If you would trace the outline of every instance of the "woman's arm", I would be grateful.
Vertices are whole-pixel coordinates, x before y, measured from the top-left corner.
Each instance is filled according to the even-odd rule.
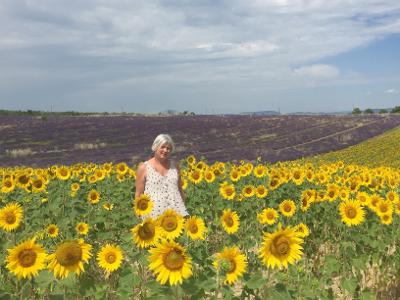
[[[142,163],[138,168],[138,169],[136,173],[136,183],[135,198],[136,198],[142,194],[143,194],[145,186],[146,176],[146,167],[144,163]]]
[[[180,172],[179,164],[177,163],[175,164],[176,166],[178,177],[178,188],[181,195],[182,199],[185,204],[186,201],[186,196],[182,188],[182,182]]]

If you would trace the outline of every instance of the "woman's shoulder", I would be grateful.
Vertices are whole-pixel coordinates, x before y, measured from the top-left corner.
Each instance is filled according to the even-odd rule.
[[[137,170],[137,174],[144,174],[146,173],[146,169],[148,161],[144,161],[146,162],[141,162],[138,166]]]

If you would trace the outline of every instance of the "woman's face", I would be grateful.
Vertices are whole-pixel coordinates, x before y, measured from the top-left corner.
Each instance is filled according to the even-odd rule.
[[[166,143],[165,143],[158,147],[155,153],[159,158],[163,159],[167,159],[169,155],[171,152],[172,148],[170,144]]]

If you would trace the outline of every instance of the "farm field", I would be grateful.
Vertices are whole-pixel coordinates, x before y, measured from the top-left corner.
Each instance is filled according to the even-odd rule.
[[[400,128],[395,128],[380,135],[367,140],[361,143],[338,151],[334,151],[327,153],[304,159],[304,161],[322,164],[341,160],[348,164],[357,164],[372,167],[386,166],[387,167],[400,168]]]
[[[340,161],[318,165],[294,162],[271,164],[258,160],[253,163],[243,161],[207,163],[191,155],[181,162],[181,174],[191,218],[183,218],[171,210],[155,220],[140,217],[152,210],[152,200],[145,197],[134,199],[135,170],[124,163],[114,164],[110,163],[100,164],[89,163],[45,168],[0,168],[0,295],[2,299],[28,298],[51,299],[398,299],[400,282],[399,220],[400,212],[400,170],[385,167],[373,168],[346,164]]]
[[[39,117],[21,116],[0,116],[0,166],[8,166],[23,165],[41,167],[62,164],[69,165],[80,162],[92,162],[97,163],[112,162],[116,163],[124,161],[131,165],[146,159],[151,155],[150,146],[155,136],[162,132],[171,134],[178,146],[176,155],[179,159],[191,154],[206,158],[209,162],[220,161],[238,161],[242,159],[254,161],[258,157],[269,162],[285,161],[341,149],[354,145],[400,125],[400,115],[388,114],[390,115],[336,116],[290,116],[247,116],[243,115],[209,116],[135,117],[126,116],[52,117],[43,120]]]

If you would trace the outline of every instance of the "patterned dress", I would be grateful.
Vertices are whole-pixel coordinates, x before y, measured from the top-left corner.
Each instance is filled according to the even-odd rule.
[[[178,188],[178,170],[172,162],[165,176],[161,175],[148,161],[145,162],[146,168],[146,177],[144,193],[150,196],[150,197],[154,203],[152,212],[144,217],[155,218],[163,213],[167,209],[174,209],[175,211],[183,216],[187,216],[188,214]]]

